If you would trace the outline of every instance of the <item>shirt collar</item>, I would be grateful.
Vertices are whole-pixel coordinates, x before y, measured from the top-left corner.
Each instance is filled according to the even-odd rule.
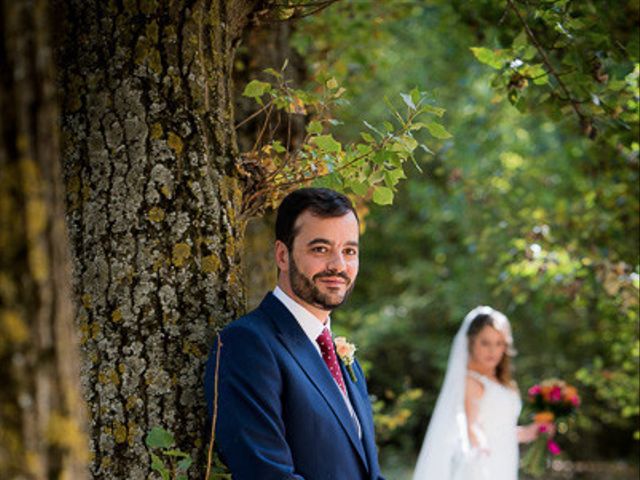
[[[327,323],[323,324],[319,319],[308,310],[294,300],[289,296],[277,285],[272,293],[277,299],[281,301],[294,317],[300,326],[312,343],[318,350],[316,339],[322,332],[325,327],[331,330],[330,327],[331,320],[329,316],[327,319]]]

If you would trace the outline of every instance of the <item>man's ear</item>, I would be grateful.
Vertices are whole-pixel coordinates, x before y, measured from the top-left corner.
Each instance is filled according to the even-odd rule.
[[[287,246],[280,240],[276,240],[275,245],[275,260],[277,268],[281,271],[288,271],[289,267],[289,250]]]

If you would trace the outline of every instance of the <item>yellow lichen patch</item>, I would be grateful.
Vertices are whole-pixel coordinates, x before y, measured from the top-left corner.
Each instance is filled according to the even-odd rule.
[[[0,330],[2,333],[2,343],[7,343],[18,344],[26,342],[29,338],[29,330],[27,325],[21,316],[17,311],[10,309],[5,309],[0,312]]]
[[[182,349],[183,353],[191,355],[198,358],[202,358],[203,354],[199,347],[195,344],[191,342],[185,341],[183,341],[183,345]]]
[[[118,366],[118,370],[120,374],[124,374],[126,370],[126,365],[124,363],[120,363]]]
[[[166,198],[171,198],[172,194],[171,190],[167,185],[163,185],[160,190]]]
[[[67,193],[71,194],[75,193],[79,193],[81,188],[81,181],[79,176],[77,175],[73,175],[67,182]]]
[[[98,322],[93,322],[91,326],[91,339],[96,340],[101,331],[100,326]]]
[[[151,15],[155,12],[158,7],[158,4],[152,0],[141,0],[139,3],[139,7],[141,12],[146,15]],[[151,22],[154,23],[156,22]]]
[[[114,369],[110,368],[98,373],[98,379],[99,383],[104,384],[110,384],[119,385],[120,381],[119,377],[117,373]]]
[[[232,241],[227,241],[225,244],[225,253],[227,257],[231,259],[234,258],[236,252],[235,243]]]
[[[184,265],[189,258],[191,254],[191,249],[189,245],[185,243],[179,243],[174,245],[172,255],[172,261],[175,266],[180,267]]]
[[[111,457],[105,456],[101,459],[100,468],[102,470],[106,470],[110,466],[112,462]]]
[[[211,255],[203,257],[201,269],[206,273],[214,273],[219,270],[221,266],[221,262],[219,258],[215,255]]]
[[[55,412],[50,416],[46,431],[47,439],[50,445],[64,448],[69,450],[74,453],[73,457],[87,458],[88,454],[88,450],[85,436],[81,428],[74,419]]]
[[[126,407],[127,412],[137,405],[137,397],[132,395],[127,398]]]
[[[163,221],[165,217],[165,211],[158,207],[152,207],[148,212],[148,219],[153,222],[158,223]]]
[[[150,21],[152,22],[148,23],[145,29],[146,36],[149,41],[155,45],[158,41],[158,25],[156,21]]]
[[[118,323],[122,321],[122,315],[119,309],[117,309],[112,312],[111,318],[114,323]]]
[[[83,294],[81,298],[82,302],[83,305],[85,309],[90,310],[92,307],[92,297],[91,295],[87,293],[88,294]]]
[[[49,276],[49,266],[47,254],[42,245],[38,244],[39,245],[33,245],[29,250],[28,260],[30,271],[36,281],[43,281]]]
[[[155,272],[159,271],[162,267],[164,262],[162,257],[160,257],[155,259],[152,265],[152,270]]]
[[[135,443],[137,434],[139,429],[137,424],[134,422],[130,420],[128,423],[127,427],[128,431],[128,443],[131,447]]]
[[[42,456],[39,454],[28,449],[24,456],[25,465],[27,471],[32,473],[32,474],[36,475],[36,472],[40,472],[43,471],[42,460]]]
[[[150,133],[151,138],[156,140],[162,138],[163,134],[163,129],[161,124],[159,123],[154,123],[151,128],[151,135]]]
[[[26,230],[29,238],[33,240],[43,233],[48,222],[48,210],[46,204],[39,198],[31,198],[26,204]]]
[[[184,146],[181,138],[173,132],[169,132],[168,135],[167,143],[172,150],[178,155],[182,154],[183,148]]]
[[[121,423],[116,421],[113,426],[114,438],[117,444],[118,443],[125,443],[127,439],[127,430],[125,426]]]

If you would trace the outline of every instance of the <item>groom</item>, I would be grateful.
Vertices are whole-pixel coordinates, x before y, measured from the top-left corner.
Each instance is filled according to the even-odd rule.
[[[220,345],[215,345],[207,364],[205,390],[210,418],[213,411],[216,352],[220,348],[216,445],[222,459],[230,469],[234,480],[381,480],[375,443],[373,421],[363,372],[356,361],[353,366],[354,377],[337,356],[332,339],[330,312],[344,303],[352,289],[358,272],[359,220],[351,202],[342,194],[323,188],[305,188],[293,192],[283,200],[278,210],[276,225],[275,259],[278,270],[277,287],[264,298],[257,309],[233,322],[220,333]]]

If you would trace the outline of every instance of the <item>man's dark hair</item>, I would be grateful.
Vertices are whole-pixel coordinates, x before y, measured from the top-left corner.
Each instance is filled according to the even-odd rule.
[[[304,211],[310,211],[313,215],[323,218],[340,217],[352,211],[357,220],[358,216],[350,200],[344,195],[335,191],[325,188],[303,188],[292,192],[283,199],[278,209],[276,223],[276,240],[282,241],[287,247],[291,251],[294,239],[297,233],[295,225],[297,219]]]

